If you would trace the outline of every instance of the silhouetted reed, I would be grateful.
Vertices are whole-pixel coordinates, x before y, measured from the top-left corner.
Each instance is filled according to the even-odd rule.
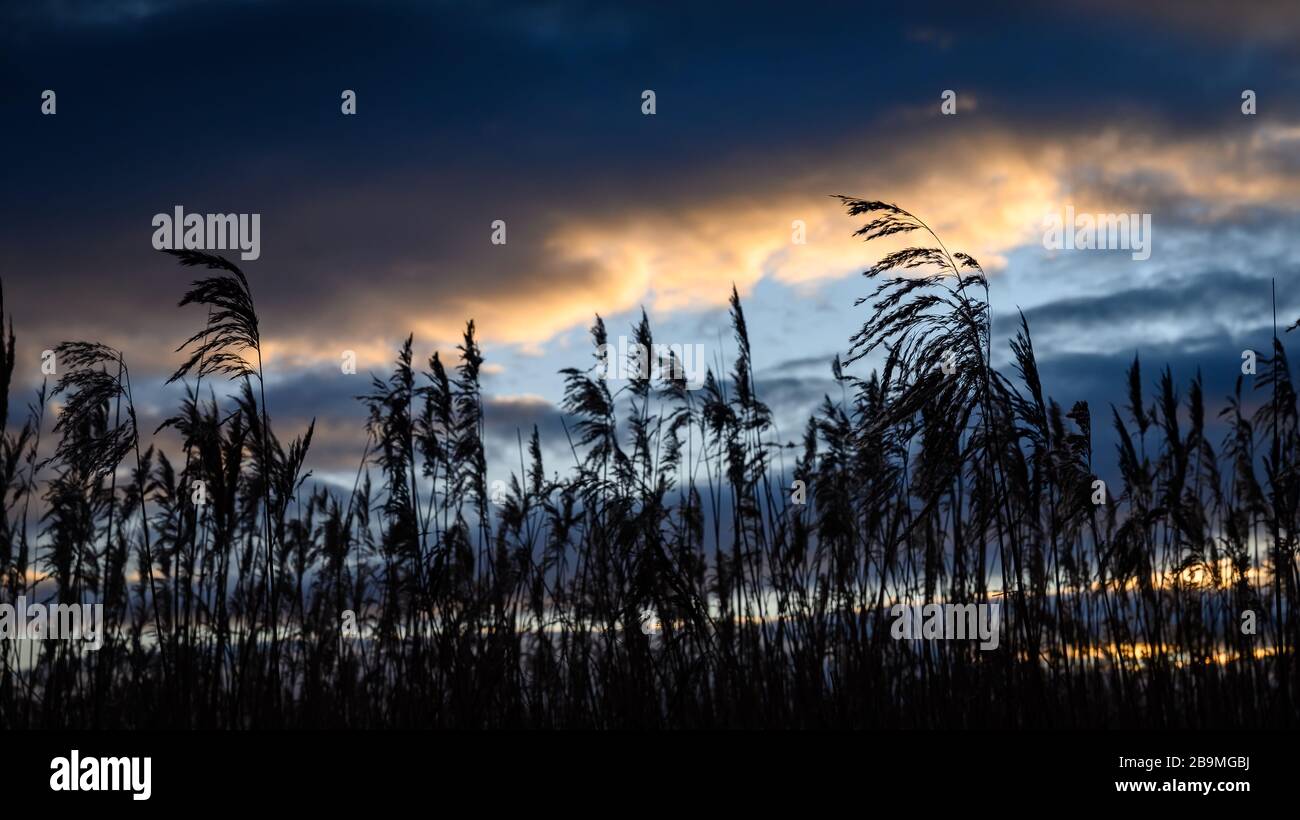
[[[972,257],[948,251],[921,219],[889,203],[840,197],[865,241],[915,232],[930,244],[890,253],[865,273],[876,285],[866,322],[831,368],[842,398],[825,397],[797,443],[779,441],[756,379],[741,299],[731,292],[734,357],[693,392],[671,367],[612,389],[601,357],[612,355],[603,319],[593,325],[594,363],[563,371],[568,465],[548,470],[538,429],[519,434],[519,471],[496,496],[487,478],[480,350],[470,321],[452,369],[435,353],[421,373],[408,337],[388,378],[374,378],[365,396],[367,444],[350,494],[307,483],[312,427],[285,447],[272,429],[264,395],[259,324],[248,279],[233,263],[205,253],[177,252],[182,263],[218,271],[194,284],[181,303],[208,307],[207,322],[181,346],[188,356],[171,381],[194,380],[168,426],[184,441],[184,465],[140,444],[126,363],[115,349],[77,342],[59,347],[57,443],[41,461],[45,390],[0,447],[0,595],[103,601],[115,630],[97,654],[65,642],[4,642],[0,682],[0,725],[7,727],[680,727],[1279,726],[1296,724],[1296,535],[1300,514],[1300,415],[1283,344],[1277,338],[1252,386],[1243,376],[1220,416],[1229,433],[1218,447],[1209,439],[1200,377],[1180,396],[1167,369],[1150,399],[1138,360],[1130,367],[1127,406],[1110,408],[1121,487],[1098,485],[1091,406],[1078,400],[1067,411],[1044,393],[1027,321],[1012,338],[1013,374],[992,367],[988,277]],[[894,640],[890,607],[896,603],[1002,604],[1001,645],[983,652],[972,642]],[[203,399],[199,381],[214,375],[239,381],[232,397]],[[12,329],[0,342],[0,383],[8,391],[14,366]],[[865,378],[844,369],[870,355],[884,360]],[[652,350],[652,327],[643,313],[632,336]],[[39,535],[29,535],[31,499],[42,498]],[[1268,397],[1247,413],[1249,387]],[[1257,635],[1242,630],[1246,610],[1258,620]]]

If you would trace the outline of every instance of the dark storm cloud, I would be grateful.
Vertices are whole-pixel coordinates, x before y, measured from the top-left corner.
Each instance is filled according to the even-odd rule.
[[[1161,324],[1173,326],[1191,342],[1201,346],[1233,329],[1262,327],[1272,320],[1272,281],[1269,277],[1252,276],[1230,271],[1215,271],[1192,276],[1157,287],[1130,288],[1101,295],[1064,299],[1025,311],[1024,315],[1035,337],[1093,339],[1111,332]],[[1277,308],[1283,317],[1300,316],[1300,291],[1284,285],[1300,278],[1300,269],[1282,272]],[[1004,328],[1018,324],[1019,316],[1003,316],[995,321]],[[1052,346],[1047,346],[1043,355],[1051,357]]]
[[[627,9],[582,3],[223,3],[135,0],[8,7],[0,15],[0,109],[11,159],[0,209],[0,271],[20,335],[19,383],[36,382],[35,354],[65,338],[101,339],[122,347],[140,373],[166,374],[178,361],[173,349],[202,319],[174,305],[192,276],[150,247],[150,217],[179,203],[197,212],[262,213],[264,257],[248,265],[273,367],[267,403],[291,430],[319,418],[318,454],[340,469],[355,454],[365,376],[339,379],[321,367],[349,349],[382,373],[397,341],[413,330],[422,349],[447,349],[470,317],[490,344],[538,345],[600,312],[629,311],[656,296],[702,340],[728,336],[723,306],[732,282],[744,293],[765,276],[800,285],[862,269],[852,227],[825,197],[849,187],[939,212],[938,228],[961,238],[991,236],[995,255],[1036,240],[1036,208],[1067,193],[1150,208],[1167,227],[1227,226],[1253,236],[1274,231],[1296,207],[1300,75],[1290,18],[1231,4],[1130,6],[1116,3],[991,9],[955,3],[905,7],[676,4]],[[1044,362],[1073,361],[1062,387],[1111,382],[1114,350],[1076,360],[1069,339],[1123,327],[1168,327],[1174,357],[1246,334],[1262,280],[1239,269],[1295,276],[1269,243],[1235,269],[1083,296],[1047,295],[1027,311]],[[781,366],[760,373],[761,395],[784,417],[795,418],[839,388],[829,377],[826,342],[792,335]],[[537,422],[546,441],[565,442],[553,394],[542,399],[497,397],[489,407],[489,438],[504,453]],[[786,261],[790,220],[802,216],[847,243],[795,263]],[[815,294],[772,308],[796,328],[825,307]],[[963,111],[954,122],[937,117],[940,90],[958,88]],[[1240,90],[1260,92],[1259,121],[1239,115]],[[60,93],[56,119],[35,114],[44,88]],[[500,217],[509,223],[509,244],[490,246],[489,224]],[[340,117],[339,92],[358,91],[358,117]],[[660,114],[640,116],[640,92],[656,89]],[[1295,309],[1294,287],[1278,287],[1281,307]]]
[[[1139,87],[1106,70],[1088,76],[1080,94],[1059,93],[1082,84],[1073,66],[1048,57],[1060,45],[1049,36],[1022,37],[1049,12],[1023,12],[994,20],[955,4],[897,18],[863,10],[747,6],[743,16],[722,8],[666,7],[654,15],[567,3],[481,5],[384,3],[368,7],[359,26],[355,9],[339,4],[260,4],[142,3],[63,4],[21,15],[26,27],[13,30],[13,114],[22,95],[46,87],[61,88],[61,129],[32,116],[7,118],[30,161],[17,168],[12,184],[23,193],[22,207],[4,208],[6,270],[31,272],[65,293],[57,309],[22,289],[36,324],[88,322],[97,331],[124,327],[131,312],[161,314],[174,291],[141,239],[150,215],[183,201],[203,211],[263,211],[269,236],[261,301],[282,329],[309,334],[325,327],[408,320],[396,307],[437,287],[436,322],[441,334],[481,306],[568,288],[596,304],[612,298],[593,270],[537,252],[559,219],[616,210],[633,190],[638,202],[681,203],[721,187],[743,196],[754,162],[793,179],[816,171],[813,151],[839,133],[878,125],[883,113],[934,98],[940,85],[961,85],[1008,122],[1032,121],[1041,133],[1074,128],[1099,97],[1140,100],[1156,116],[1177,117],[1197,61],[1182,42],[1155,43],[1095,19],[1100,35],[1070,32],[1071,53],[1102,66],[1123,66],[1158,55],[1160,90]],[[523,252],[483,253],[489,221],[506,217]],[[654,85],[674,115],[656,118],[651,133],[637,110],[639,88]],[[357,88],[363,115],[343,123],[337,113],[338,89]],[[196,35],[205,43],[237,43],[238,59],[192,49]],[[868,46],[874,62],[889,66],[889,82],[871,82],[880,69],[860,63]],[[1018,57],[995,59],[997,41],[1016,44]],[[971,61],[960,46],[978,43],[984,59]],[[59,225],[76,226],[76,242],[68,242]],[[870,101],[849,106],[867,83]]]

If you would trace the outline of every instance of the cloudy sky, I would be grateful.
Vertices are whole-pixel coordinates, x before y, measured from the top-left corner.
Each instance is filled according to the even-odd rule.
[[[1284,4],[1065,2],[992,11],[977,4],[680,4],[215,2],[193,0],[63,1],[0,9],[0,119],[7,162],[0,206],[0,277],[19,340],[18,386],[40,384],[40,352],[67,338],[99,339],[125,350],[147,415],[158,416],[179,394],[160,383],[181,360],[175,348],[204,318],[174,306],[194,274],[152,248],[152,217],[159,212],[261,213],[261,258],[245,264],[263,321],[270,410],[283,437],[318,417],[317,474],[355,469],[367,371],[383,373],[405,334],[414,333],[417,356],[453,351],[466,319],[475,319],[488,362],[489,423],[498,463],[512,463],[516,428],[538,423],[559,453],[560,368],[591,363],[587,328],[599,313],[615,335],[627,333],[644,306],[660,341],[704,345],[710,360],[731,356],[725,302],[734,283],[749,317],[761,397],[775,408],[782,435],[796,440],[807,411],[832,389],[828,364],[867,317],[852,302],[869,291],[860,273],[888,249],[860,243],[833,193],[893,201],[926,219],[950,248],[969,251],[991,271],[996,358],[1003,360],[1019,307],[1029,318],[1048,391],[1066,406],[1087,399],[1097,415],[1122,394],[1124,368],[1140,353],[1150,384],[1165,363],[1184,384],[1199,368],[1214,412],[1236,379],[1243,349],[1269,347],[1272,279],[1285,325],[1300,317],[1300,13]],[[1043,220],[1069,206],[1078,212],[1151,214],[1151,252],[1046,250]],[[341,351],[357,351],[359,375],[340,374]],[[357,115],[340,113],[342,90],[357,92]],[[43,90],[57,92],[57,115],[41,115]],[[506,221],[507,244],[492,244],[492,221]],[[642,91],[655,91],[655,115],[642,114]],[[1254,91],[1257,114],[1242,114],[1243,90]],[[941,113],[943,91],[955,91],[956,114]],[[806,224],[806,244],[791,241],[794,221]]]

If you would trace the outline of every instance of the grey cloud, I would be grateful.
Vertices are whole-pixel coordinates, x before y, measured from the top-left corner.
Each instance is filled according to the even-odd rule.
[[[1182,278],[1162,287],[1130,288],[1100,295],[1061,299],[1024,311],[1040,357],[1053,358],[1057,350],[1086,345],[1105,353],[1109,338],[1118,334],[1141,339],[1162,322],[1178,328],[1182,346],[1204,347],[1208,340],[1224,337],[1233,330],[1259,326],[1271,317],[1271,279],[1231,271],[1212,271]],[[1284,286],[1278,290],[1278,308],[1281,316],[1300,315],[1300,292]],[[996,326],[1009,329],[1020,324],[1018,315],[1002,315],[995,318]],[[1292,271],[1280,279],[1291,282],[1300,272]]]

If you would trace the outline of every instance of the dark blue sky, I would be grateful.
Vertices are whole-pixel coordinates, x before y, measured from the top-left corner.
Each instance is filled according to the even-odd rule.
[[[0,272],[20,343],[19,385],[39,383],[39,352],[66,338],[99,338],[122,348],[148,383],[170,372],[199,317],[173,307],[191,276],[150,246],[152,215],[172,211],[262,213],[262,258],[246,265],[264,322],[273,412],[289,429],[321,416],[318,471],[356,463],[356,396],[412,330],[419,356],[452,349],[465,319],[476,319],[488,358],[495,436],[512,449],[516,423],[556,428],[560,368],[587,362],[585,330],[597,312],[622,334],[645,305],[661,340],[705,345],[713,356],[730,356],[724,304],[733,282],[745,298],[761,382],[789,439],[831,385],[826,363],[866,318],[851,305],[868,287],[857,275],[884,252],[850,237],[856,226],[827,195],[843,193],[895,201],[931,222],[951,247],[967,249],[990,268],[1001,360],[1018,305],[1029,316],[1049,391],[1066,406],[1085,398],[1098,419],[1123,392],[1123,369],[1140,352],[1151,382],[1167,361],[1183,383],[1200,368],[1213,411],[1235,380],[1243,347],[1267,348],[1272,277],[1287,325],[1299,315],[1297,233],[1300,186],[1300,11],[1285,3],[1067,3],[989,8],[974,4],[818,4],[318,3],[116,0],[6,5],[0,13],[0,119],[7,163],[0,207]],[[1152,258],[1137,262],[1126,252],[1049,251],[1042,246],[1043,218],[1070,205],[1088,212],[1152,214]],[[361,374],[343,377],[335,364],[342,349],[358,351]],[[358,92],[357,116],[339,113],[341,90]],[[42,90],[57,91],[58,114],[40,115]],[[145,386],[146,401],[170,406],[176,394]],[[957,92],[957,115],[940,114],[942,90]],[[490,244],[494,219],[507,221],[507,245]],[[1242,90],[1257,92],[1258,114],[1242,115]],[[656,91],[657,114],[641,114],[642,90]],[[792,221],[807,225],[807,245],[791,244]]]

